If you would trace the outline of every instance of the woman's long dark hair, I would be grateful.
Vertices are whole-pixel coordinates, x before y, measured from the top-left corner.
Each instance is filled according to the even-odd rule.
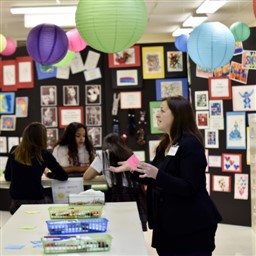
[[[90,163],[92,162],[95,156],[95,149],[89,137],[88,138],[87,130],[86,126],[81,123],[76,122],[72,122],[65,128],[64,132],[60,138],[57,142],[54,147],[58,145],[63,146],[67,146],[68,148],[68,154],[70,162],[72,161],[74,164],[78,163],[78,150],[76,141],[75,136],[78,129],[83,128],[85,131],[85,141],[84,143],[87,150],[89,154],[89,159]]]
[[[44,125],[38,122],[33,122],[28,125],[25,128],[23,132],[22,139],[19,145],[15,148],[14,152],[16,161],[26,165],[32,165],[32,159],[34,158],[40,163],[44,162],[43,161],[42,153],[47,147],[47,136],[46,129]]]
[[[172,139],[172,143],[175,143],[178,139],[182,137],[183,134],[190,134],[197,138],[200,143],[201,143],[202,147],[204,147],[204,140],[202,135],[197,126],[195,116],[190,102],[182,96],[174,96],[163,99],[163,101],[166,101],[168,106],[172,113],[174,117],[173,123],[171,127],[170,134],[170,135]],[[168,145],[170,143],[170,139],[168,135],[169,134],[164,134],[159,145],[160,150],[161,149],[165,149]]]

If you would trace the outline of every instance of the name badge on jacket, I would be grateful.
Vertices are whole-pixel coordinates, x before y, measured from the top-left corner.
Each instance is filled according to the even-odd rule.
[[[176,144],[172,146],[171,146],[170,150],[169,150],[167,155],[171,156],[175,156],[177,151],[179,147],[180,146]]]

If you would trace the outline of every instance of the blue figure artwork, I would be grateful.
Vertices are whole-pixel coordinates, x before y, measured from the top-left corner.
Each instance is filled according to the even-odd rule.
[[[242,93],[239,92],[239,94],[243,99],[244,107],[246,110],[246,108],[250,109],[251,107],[251,101],[250,97],[254,92],[254,91],[253,89],[250,93],[246,91],[242,94]]]
[[[221,105],[218,103],[213,103],[211,107],[211,115],[214,116],[220,116],[221,114]]]
[[[241,133],[240,133],[238,124],[235,120],[235,122],[231,131],[229,134],[229,139],[232,140],[241,140],[242,138]]]

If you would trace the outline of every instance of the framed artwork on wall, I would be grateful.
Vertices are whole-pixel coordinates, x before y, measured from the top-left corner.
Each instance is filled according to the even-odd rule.
[[[88,105],[100,105],[102,100],[102,94],[101,85],[99,84],[92,84],[90,85],[85,85],[85,104]]]
[[[226,112],[226,148],[229,149],[246,149],[246,117],[245,112]]]
[[[148,143],[149,155],[149,159],[151,162],[154,158],[156,153],[156,149],[159,144],[160,140],[149,140]]]
[[[225,172],[242,172],[242,154],[224,153],[222,155],[222,171]]]
[[[2,65],[2,83],[1,87],[2,91],[17,91],[17,61],[15,60],[3,60],[1,61]]]
[[[130,91],[128,92],[120,92],[120,109],[140,109],[142,106],[142,92],[140,91]]]
[[[59,123],[59,127],[61,128],[65,128],[69,123],[74,122],[84,123],[84,107],[80,106],[74,107],[76,106],[71,107],[58,107]]]
[[[160,109],[161,101],[151,101],[150,103],[149,101],[150,115],[150,130],[152,134],[162,134],[163,132],[159,130],[158,129],[157,120],[156,116],[158,112]]]
[[[204,90],[206,91],[195,91],[195,109],[198,110],[208,110],[209,106],[208,95],[208,91]]]
[[[223,100],[210,100],[209,103],[209,110],[210,118],[215,118],[215,119],[219,118],[223,118]]]
[[[167,51],[166,54],[166,58],[167,72],[182,72],[183,70],[183,53],[180,51]]]
[[[40,64],[36,62],[35,61],[35,65],[37,73],[37,78],[38,80],[42,80],[51,78],[55,78],[56,76],[57,71],[57,67],[55,67],[51,65],[49,66],[45,66]]]
[[[210,129],[205,129],[205,147],[208,148],[218,148],[219,146],[219,132],[218,130]]]
[[[87,127],[88,136],[91,140],[95,148],[96,147],[101,147],[102,145],[102,127]]]
[[[79,86],[77,85],[67,85],[63,86],[63,105],[66,106],[78,106],[79,104]]]
[[[1,116],[0,129],[2,131],[12,131],[16,130],[16,116],[14,115],[3,115]]]
[[[17,88],[33,88],[34,86],[34,76],[33,59],[29,56],[24,56],[20,57],[16,57],[18,74],[17,77]]]
[[[164,98],[171,96],[181,95],[188,99],[189,93],[188,86],[188,82],[186,78],[175,78],[171,79],[157,79],[156,82],[156,100],[158,101],[163,99]]]
[[[23,97],[16,97],[16,108],[15,115],[16,113],[16,118],[24,118],[28,116],[29,97],[25,96]]]
[[[209,111],[196,111],[196,122],[199,129],[204,129],[209,128]]]
[[[102,117],[101,106],[94,106],[90,105],[85,107],[85,114],[86,112],[85,118],[86,122],[86,126],[101,126],[102,124]]]
[[[156,46],[154,47],[142,47],[142,54],[143,74],[143,79],[151,79],[164,78],[165,74],[164,55],[164,50],[163,46]]]
[[[57,104],[57,87],[54,85],[53,85],[41,86],[40,88],[41,102],[41,106],[56,106]]]
[[[114,89],[121,89],[140,88],[142,87],[142,83],[141,70],[137,69],[121,69],[117,70],[112,70],[112,79],[113,83],[112,84]]]
[[[256,86],[254,85],[244,85],[240,86],[232,86],[232,90],[233,100],[232,99],[233,105],[233,110],[236,111],[255,111],[256,109]]]
[[[116,53],[112,53],[108,54],[108,62],[109,68],[122,68],[133,67],[137,67],[141,65],[140,52],[140,47],[138,44],[127,49]]]
[[[47,106],[49,107],[42,107],[41,110],[41,123],[45,125],[47,127],[56,127],[58,126],[58,122],[57,107],[53,107]]]
[[[47,149],[48,149],[52,150],[59,137],[58,134],[58,128],[49,128],[45,129],[47,130]]]
[[[224,100],[232,99],[231,88],[231,82],[229,78],[230,77],[209,77],[208,80],[209,100],[221,100],[226,99]]]
[[[15,97],[15,93],[13,92],[0,92],[0,114],[13,114],[14,112]]]
[[[222,175],[212,175],[212,191],[221,192],[231,192],[231,178],[230,176]]]
[[[249,175],[247,174],[237,174],[237,173],[233,176],[235,176],[234,189],[234,199],[248,200],[249,182]]]

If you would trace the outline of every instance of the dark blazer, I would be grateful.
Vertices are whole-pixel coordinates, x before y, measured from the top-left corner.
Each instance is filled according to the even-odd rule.
[[[193,233],[216,225],[222,218],[206,190],[206,184],[205,171],[207,164],[204,149],[196,138],[190,135],[184,135],[181,139],[177,141],[178,148],[175,154],[165,156],[163,151],[158,150],[152,164],[159,168],[159,171],[156,180],[150,179],[148,181],[147,199],[148,205],[148,215],[149,227],[154,229],[153,234],[152,247],[161,248],[161,245],[166,246],[166,241],[167,237],[171,242],[171,237],[189,235],[193,236]]]

